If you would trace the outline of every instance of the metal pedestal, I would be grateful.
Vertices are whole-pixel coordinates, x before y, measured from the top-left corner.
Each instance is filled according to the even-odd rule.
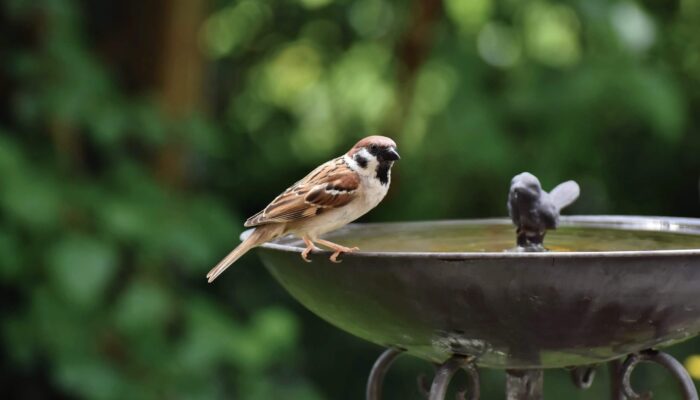
[[[699,400],[697,392],[691,378],[680,362],[668,354],[654,350],[646,350],[641,352],[628,355],[624,361],[616,360],[608,364],[611,380],[611,400],[644,400],[653,399],[650,392],[639,394],[632,389],[630,382],[633,370],[641,362],[657,363],[671,372],[680,385],[683,400]],[[469,377],[469,387],[458,392],[457,400],[480,400],[479,376],[475,358],[456,355],[437,367],[433,380],[429,387],[419,378],[419,389],[428,400],[442,400],[446,398],[447,389],[454,375],[462,369]],[[544,370],[506,370],[506,400],[543,400]],[[403,351],[396,349],[387,349],[376,361],[368,380],[366,395],[366,400],[380,400],[383,380],[390,366]],[[597,366],[588,366],[571,369],[573,383],[580,389],[588,389],[592,384]]]

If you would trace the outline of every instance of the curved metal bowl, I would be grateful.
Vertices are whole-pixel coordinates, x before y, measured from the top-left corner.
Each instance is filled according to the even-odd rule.
[[[382,346],[403,348],[413,355],[434,362],[442,362],[454,353],[477,356],[479,365],[498,368],[544,368],[583,365],[605,361],[648,348],[664,346],[686,339],[700,332],[700,249],[647,251],[519,253],[442,253],[408,252],[397,253],[361,252],[344,255],[342,264],[334,264],[317,254],[309,264],[301,260],[298,242],[287,239],[264,245],[259,251],[265,266],[289,293],[314,313],[341,329]],[[587,217],[562,217],[562,225],[684,233],[700,235],[700,219],[640,217],[591,216]],[[510,223],[505,219],[460,221],[470,223]],[[371,229],[376,223],[345,227],[354,231]],[[452,222],[423,222],[426,226]]]

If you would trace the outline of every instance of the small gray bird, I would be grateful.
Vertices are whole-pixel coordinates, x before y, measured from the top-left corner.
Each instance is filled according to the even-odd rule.
[[[578,197],[580,193],[579,185],[573,180],[559,184],[549,193],[543,190],[537,177],[527,172],[523,172],[512,179],[507,203],[510,217],[517,228],[517,245],[526,251],[544,251],[542,243],[547,229],[555,229],[558,225],[560,210],[573,203]]]

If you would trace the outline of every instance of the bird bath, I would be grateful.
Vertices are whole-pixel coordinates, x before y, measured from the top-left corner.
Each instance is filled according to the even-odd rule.
[[[656,349],[690,338],[700,332],[700,219],[655,217],[579,216],[561,218],[559,229],[547,234],[547,252],[534,253],[506,251],[513,247],[514,229],[509,220],[503,219],[350,225],[327,236],[337,243],[361,247],[361,252],[343,255],[341,264],[330,263],[327,253],[313,254],[311,263],[304,263],[298,254],[305,248],[301,242],[288,238],[265,244],[258,250],[265,265],[286,290],[311,311],[341,329],[389,349],[376,363],[368,385],[368,399],[378,399],[384,372],[400,351],[440,365],[429,395],[431,399],[443,399],[448,381],[458,369],[465,369],[472,379],[471,398],[478,399],[478,377],[476,367],[508,369],[508,399],[541,399],[542,368],[574,368],[573,377],[579,387],[589,386],[595,364],[613,361],[613,399],[636,398],[628,383],[632,368],[640,361],[654,361],[673,371],[682,384],[685,399],[698,399],[692,383],[678,362]]]

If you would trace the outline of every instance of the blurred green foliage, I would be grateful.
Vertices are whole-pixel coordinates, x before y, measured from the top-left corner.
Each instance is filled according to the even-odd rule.
[[[508,179],[524,169],[539,175],[547,188],[564,179],[578,179],[584,195],[571,212],[698,216],[700,157],[700,4],[695,0],[655,1],[572,0],[563,1],[417,0],[412,2],[375,0],[219,0],[208,3],[196,37],[205,64],[204,101],[179,114],[169,112],[157,90],[137,78],[159,73],[149,70],[158,54],[138,53],[114,25],[158,37],[158,14],[139,2],[7,0],[0,5],[0,291],[2,304],[0,382],[11,398],[120,399],[358,399],[378,348],[335,330],[295,304],[267,275],[253,254],[246,257],[212,287],[205,284],[204,273],[236,243],[244,219],[317,164],[340,153],[360,137],[376,131],[396,138],[402,155],[388,199],[365,220],[403,220],[503,216]],[[389,375],[386,398],[417,398],[412,378],[426,367],[405,359]],[[602,398],[607,389],[603,378],[587,392],[576,391],[560,371],[548,374],[546,391],[554,398]],[[503,374],[489,371],[482,376],[484,399],[502,397]],[[663,397],[674,385],[665,375],[643,370],[637,375]],[[680,358],[700,350],[697,339],[673,349]],[[162,2],[162,12],[179,2]],[[177,77],[180,65],[168,65]]]

